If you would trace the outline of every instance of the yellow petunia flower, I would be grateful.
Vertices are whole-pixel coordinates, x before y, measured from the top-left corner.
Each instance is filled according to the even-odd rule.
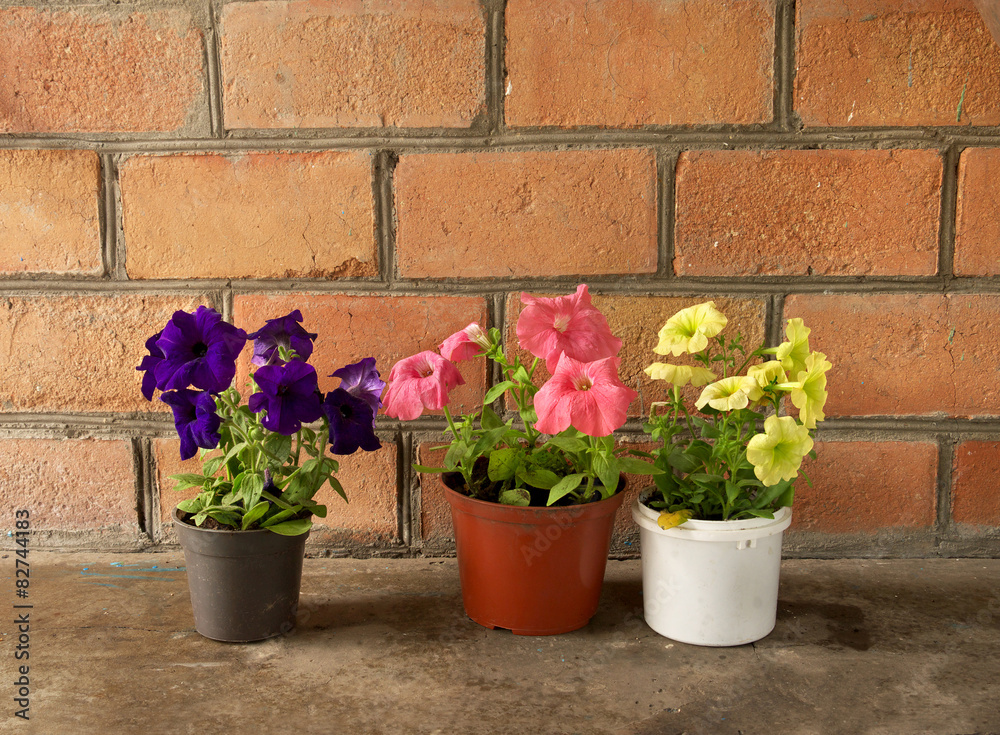
[[[763,395],[755,379],[745,376],[734,376],[720,380],[705,387],[695,404],[696,408],[702,409],[706,404],[717,410],[724,411],[746,408],[750,402],[758,400]]]
[[[753,464],[756,477],[766,486],[774,485],[781,481],[794,479],[797,475],[803,459],[812,449],[813,441],[807,428],[798,424],[793,417],[780,417],[772,415],[765,420],[764,427],[765,433],[753,436],[749,441],[747,447],[747,459]]]
[[[825,415],[823,411],[828,395],[826,388],[827,382],[826,373],[832,368],[832,364],[826,360],[826,356],[819,352],[813,352],[805,359],[805,370],[798,372],[796,383],[801,387],[793,388],[790,392],[790,398],[792,402],[799,410],[799,419],[806,428],[811,429],[816,427],[816,423],[825,419]]]
[[[754,378],[760,388],[765,388],[773,382],[781,383],[786,381],[786,374],[782,366],[780,361],[768,361],[761,364],[753,366],[748,369],[748,376]]]
[[[681,310],[671,317],[658,333],[659,342],[654,349],[655,353],[663,355],[670,354],[676,356],[686,353],[697,353],[707,347],[708,338],[716,336],[727,325],[727,318],[715,308],[714,302],[710,301]]]
[[[679,387],[685,386],[689,383],[696,387],[703,386],[715,380],[716,375],[706,368],[660,363],[653,363],[643,371],[654,380],[663,380],[671,383]]]
[[[777,347],[775,353],[778,360],[789,376],[796,376],[800,371],[805,370],[805,361],[810,351],[808,339],[811,330],[805,326],[801,318],[788,319],[786,330],[787,341]]]

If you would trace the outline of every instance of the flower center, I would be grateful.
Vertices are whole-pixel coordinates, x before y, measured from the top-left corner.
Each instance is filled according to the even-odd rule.
[[[276,396],[282,396],[287,395],[290,391],[289,386],[283,384],[279,384],[276,391]]]
[[[339,410],[342,417],[346,420],[350,420],[353,415],[353,409],[348,405],[344,404],[339,406]]]
[[[192,346],[192,352],[194,356],[199,358],[203,357],[207,354],[208,350],[208,346],[203,342],[199,341]]]
[[[569,315],[561,315],[556,317],[552,326],[559,332],[563,334],[568,327],[571,319]]]
[[[579,391],[585,391],[590,389],[593,385],[593,384],[589,377],[582,375],[573,378],[573,384],[575,389]]]

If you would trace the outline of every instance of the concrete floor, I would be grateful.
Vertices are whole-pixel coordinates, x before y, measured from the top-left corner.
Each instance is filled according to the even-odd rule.
[[[307,559],[298,629],[286,637],[249,645],[219,644],[194,632],[181,553],[137,554],[30,553],[30,721],[15,719],[17,627],[14,623],[14,557],[3,555],[7,612],[1,623],[0,731],[52,735],[194,733],[615,733],[634,735],[658,733],[880,733],[969,735],[1000,732],[1000,560],[801,560],[784,562],[777,628],[758,644],[728,649],[700,648],[666,640],[643,624],[639,561],[610,562],[599,613],[584,630],[553,637],[520,637],[479,627],[463,615],[455,561],[451,559]]]

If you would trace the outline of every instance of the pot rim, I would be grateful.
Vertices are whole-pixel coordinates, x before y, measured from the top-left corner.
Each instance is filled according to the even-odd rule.
[[[445,497],[452,509],[458,506],[464,511],[478,516],[494,518],[500,514],[522,522],[530,523],[535,520],[542,521],[551,519],[553,515],[569,515],[576,519],[604,516],[616,512],[623,501],[627,485],[610,497],[584,504],[556,506],[518,506],[508,505],[476,499],[458,492],[449,487],[439,478],[445,492]]]
[[[241,535],[241,536],[253,534],[269,533],[280,536],[282,534],[275,534],[267,528],[258,528],[246,530],[240,529],[213,529],[205,528],[190,524],[181,519],[180,515],[181,511],[175,506],[171,514],[174,524],[184,529],[188,529],[199,533],[229,535]],[[308,531],[307,533],[302,535],[308,535]]]
[[[648,507],[643,503],[655,489],[651,486],[644,489],[634,501],[632,507],[632,517],[641,528],[658,534],[686,540],[732,540],[738,538],[749,539],[760,538],[781,533],[791,524],[792,508],[787,506],[780,508],[774,515],[774,519],[758,518],[718,521],[693,519],[669,529],[661,529],[657,522],[659,512]]]

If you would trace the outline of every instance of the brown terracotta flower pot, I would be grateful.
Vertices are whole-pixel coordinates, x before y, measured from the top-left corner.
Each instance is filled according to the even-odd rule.
[[[552,635],[576,630],[586,625],[595,613],[599,602],[615,515],[625,496],[621,490],[610,498],[584,505],[553,507],[523,507],[503,505],[472,499],[445,486],[445,494],[452,511],[463,600],[468,617],[485,627],[508,629],[519,635]]]
[[[203,529],[183,522],[176,508],[173,513],[174,527],[184,552],[196,631],[207,638],[228,642],[247,642],[266,639],[291,631],[294,627],[299,597],[305,543],[308,533],[297,536],[285,536],[266,530],[239,531]]]

